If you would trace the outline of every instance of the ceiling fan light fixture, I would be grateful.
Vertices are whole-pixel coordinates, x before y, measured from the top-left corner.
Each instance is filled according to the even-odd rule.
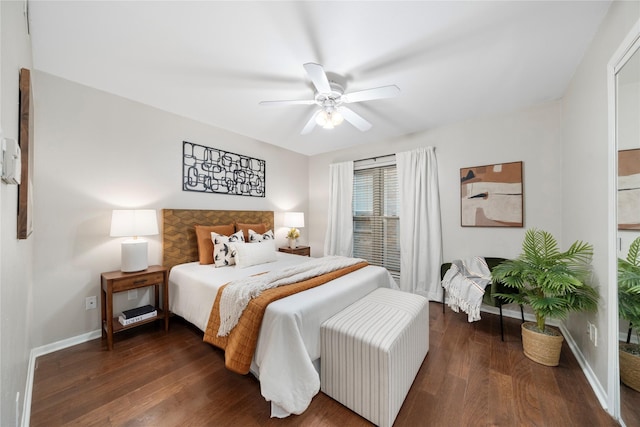
[[[344,120],[343,116],[339,112],[335,111],[322,110],[321,112],[317,114],[316,119],[316,124],[326,129],[332,129],[336,126],[340,125]]]
[[[328,119],[328,115],[326,111],[323,110],[319,112],[316,117],[316,124],[323,127],[326,125],[329,120]]]
[[[344,84],[336,82],[335,78],[346,80],[338,75],[331,81],[321,65],[314,63],[305,63],[304,68],[315,90],[314,99],[298,100],[261,101],[259,105],[316,105],[320,107],[314,111],[300,132],[303,135],[309,134],[317,126],[327,129],[332,129],[340,124],[345,120],[359,130],[363,132],[367,131],[373,127],[371,123],[354,111],[342,104],[349,104],[395,97],[400,93],[400,89],[394,85],[388,85],[344,94]]]
[[[331,123],[335,126],[337,126],[341,124],[344,120],[343,116],[340,113],[336,111],[331,114]]]

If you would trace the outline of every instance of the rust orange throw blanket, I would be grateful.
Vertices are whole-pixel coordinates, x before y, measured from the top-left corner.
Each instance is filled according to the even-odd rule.
[[[286,285],[263,291],[259,296],[251,300],[242,314],[238,323],[231,331],[228,336],[217,336],[220,323],[219,305],[224,286],[218,290],[209,318],[204,337],[204,341],[225,350],[225,366],[231,371],[242,374],[248,374],[256,346],[261,324],[267,305],[272,302],[288,296],[323,284],[329,281],[369,265],[365,262],[357,264],[290,285]]]

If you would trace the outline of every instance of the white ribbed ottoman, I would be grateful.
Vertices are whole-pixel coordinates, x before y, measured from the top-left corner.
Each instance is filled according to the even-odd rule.
[[[427,353],[429,344],[428,300],[422,296],[380,287],[321,324],[321,391],[373,423],[383,427],[392,425]]]

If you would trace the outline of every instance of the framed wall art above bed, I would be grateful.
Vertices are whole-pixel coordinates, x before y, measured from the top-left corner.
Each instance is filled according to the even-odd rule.
[[[266,161],[255,158],[189,142],[183,140],[183,191],[189,191],[259,197],[265,197],[266,183],[265,184]]]
[[[523,176],[522,172],[523,162],[516,162],[470,167],[460,169],[461,199],[461,226],[465,227],[523,227]]]

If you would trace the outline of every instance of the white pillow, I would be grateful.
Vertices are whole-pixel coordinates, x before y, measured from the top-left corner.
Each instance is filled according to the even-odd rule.
[[[264,234],[260,234],[251,229],[248,230],[249,241],[250,243],[261,242],[267,240],[274,240],[275,238],[273,231],[271,230],[266,231]]]
[[[229,236],[221,235],[215,232],[210,232],[214,247],[213,254],[214,263],[216,267],[230,266],[235,264],[235,251],[230,245],[234,242],[244,242],[244,237],[241,230]]]
[[[266,240],[258,244],[254,244],[239,242],[231,243],[232,248],[235,253],[235,262],[238,268],[242,268],[265,263],[276,261],[276,249],[274,240]]]

